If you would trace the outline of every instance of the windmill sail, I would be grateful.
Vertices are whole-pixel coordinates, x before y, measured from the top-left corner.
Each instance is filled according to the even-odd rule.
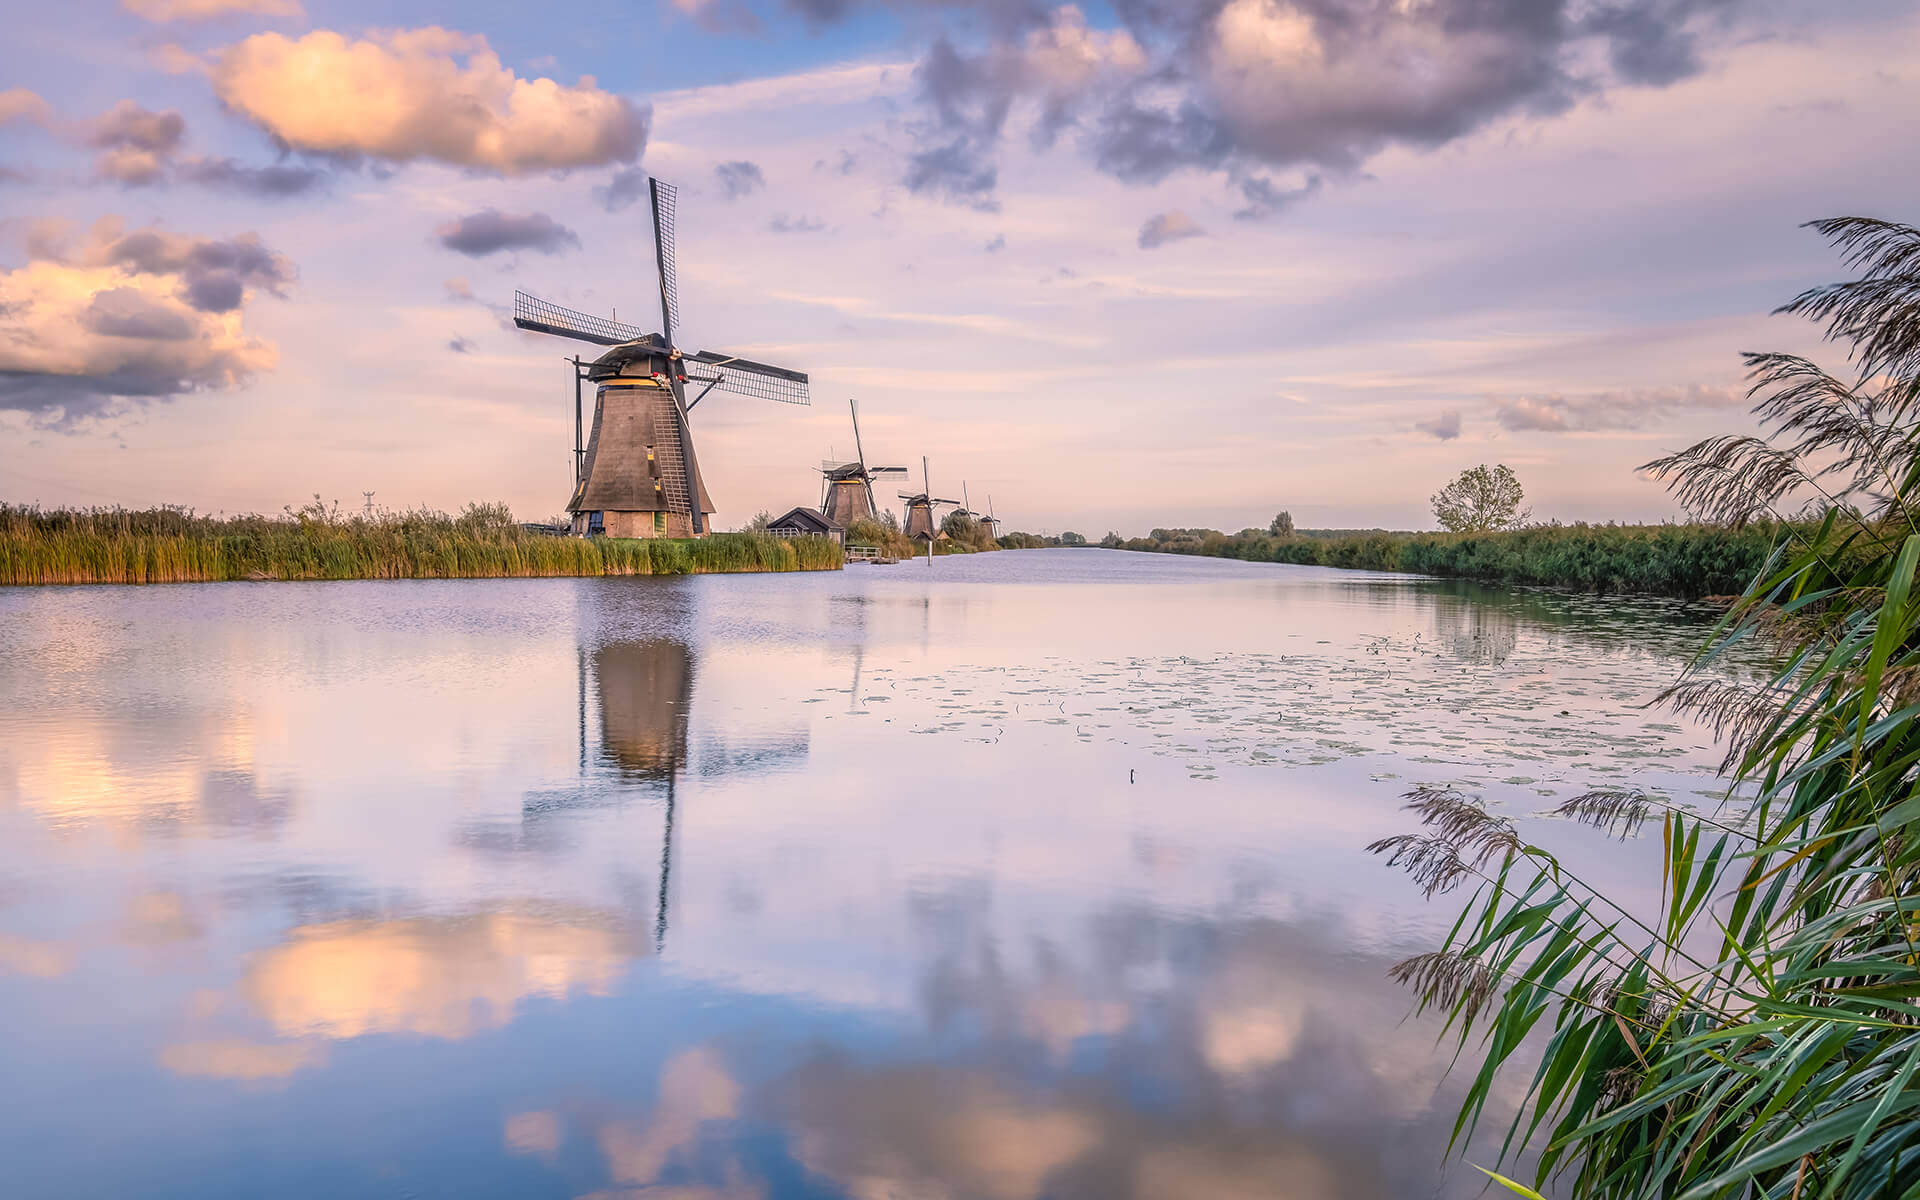
[[[604,346],[612,346],[651,339],[653,335],[637,327],[559,306],[517,289],[514,295],[514,323],[520,328],[535,332],[545,333]]]
[[[675,215],[677,204],[677,188],[650,177],[649,185],[655,231],[656,255],[663,319],[663,332],[668,344],[672,344],[674,330],[679,327],[680,321],[677,293],[677,276],[675,246]]]

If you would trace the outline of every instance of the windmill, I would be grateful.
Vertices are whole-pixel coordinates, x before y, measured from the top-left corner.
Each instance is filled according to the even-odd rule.
[[[658,334],[554,305],[520,290],[515,293],[514,317],[516,326],[609,348],[591,363],[572,358],[575,391],[574,486],[568,506],[574,534],[631,537],[698,537],[707,534],[707,514],[714,512],[695,454],[689,422],[690,411],[714,389],[790,403],[810,404],[807,374],[706,350],[686,353],[675,341],[679,318],[674,242],[676,191],[671,185],[649,178],[662,322]],[[583,444],[582,381],[598,384],[591,430]],[[689,401],[687,384],[701,387]]]
[[[946,536],[939,528],[935,518],[935,507],[939,505],[957,505],[957,501],[932,497],[926,459],[923,455],[923,491],[914,494],[900,493],[900,498],[906,502],[906,518],[905,532],[908,537],[929,542],[938,540]]]
[[[857,520],[874,518],[878,515],[873,493],[873,480],[885,476],[907,476],[907,468],[899,466],[867,467],[858,426],[857,402],[849,399],[856,445],[856,460],[852,462],[826,460],[822,462],[823,488],[821,511],[831,522],[845,529]]]
[[[988,495],[989,511],[985,514],[974,514],[977,520],[985,526],[990,536],[997,538],[998,519],[993,514],[992,498]]]

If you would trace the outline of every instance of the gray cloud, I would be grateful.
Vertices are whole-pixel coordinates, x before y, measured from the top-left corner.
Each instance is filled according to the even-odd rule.
[[[1119,29],[1092,30],[1071,10],[1011,2],[987,7],[988,38],[977,50],[962,51],[944,36],[935,39],[915,71],[928,116],[907,179],[909,187],[975,205],[993,191],[993,153],[1016,108],[1025,107],[1033,141],[1042,147],[1072,128],[1098,168],[1128,182],[1150,183],[1181,170],[1224,171],[1248,199],[1247,215],[1269,215],[1293,200],[1258,173],[1265,168],[1352,172],[1388,146],[1436,147],[1470,134],[1501,118],[1557,116],[1582,97],[1619,87],[1664,86],[1699,72],[1708,35],[1723,32],[1737,0],[1291,0],[1118,0]],[[837,19],[848,6],[808,1],[801,8],[817,20]],[[938,0],[893,0],[893,7],[940,7]]]
[[[1414,428],[1441,441],[1448,441],[1456,439],[1460,436],[1462,428],[1461,413],[1457,410],[1444,410],[1431,419],[1414,423]]]
[[[720,163],[715,169],[715,174],[728,199],[736,199],[746,196],[765,186],[765,180],[762,171],[754,162],[738,160]]]
[[[910,191],[929,194],[989,211],[997,211],[998,205],[991,196],[997,184],[997,170],[966,137],[914,153],[911,157],[905,182]]]
[[[1496,399],[1494,412],[1495,420],[1508,431],[1561,433],[1640,429],[1689,411],[1737,408],[1746,403],[1741,395],[1732,390],[1695,384],[1684,387],[1627,390],[1570,396],[1556,394]]]
[[[84,256],[90,264],[119,266],[142,274],[178,276],[181,282],[180,296],[202,312],[226,312],[238,306],[243,289],[254,285],[279,296],[294,279],[294,269],[288,261],[267,248],[254,233],[226,239],[199,239],[150,228],[102,240]]]
[[[1247,202],[1245,207],[1234,212],[1234,218],[1241,220],[1260,220],[1280,214],[1318,193],[1323,188],[1323,177],[1315,173],[1298,187],[1287,189],[1276,186],[1269,178],[1259,175],[1245,175],[1235,182]]]
[[[995,237],[985,244],[984,249],[986,253],[996,253],[1004,249],[1006,245],[1006,239],[1004,234],[996,234]]]
[[[526,249],[552,255],[581,246],[578,236],[543,213],[511,214],[489,208],[441,225],[435,231],[441,246],[470,257],[480,257],[501,251]]]
[[[595,186],[592,190],[593,200],[610,213],[619,213],[648,195],[647,176],[645,169],[638,167],[620,169],[612,174],[605,185]]]
[[[331,183],[332,174],[321,167],[281,163],[260,167],[247,166],[231,158],[197,158],[181,163],[176,174],[180,179],[213,189],[270,199],[291,197],[323,189]]]
[[[827,227],[823,221],[802,215],[790,217],[782,212],[771,219],[768,225],[769,231],[777,233],[812,233],[824,231]]]
[[[447,345],[450,351],[461,354],[470,354],[475,348],[474,343],[464,337],[456,336],[449,341]]]
[[[1170,242],[1204,235],[1205,231],[1183,211],[1173,210],[1153,215],[1143,224],[1136,243],[1140,249],[1155,249]]]
[[[131,100],[123,100],[103,115],[85,124],[81,131],[81,140],[87,145],[103,151],[95,166],[100,176],[127,186],[143,186],[164,181],[172,157],[186,136],[186,120],[176,111],[151,112]]]

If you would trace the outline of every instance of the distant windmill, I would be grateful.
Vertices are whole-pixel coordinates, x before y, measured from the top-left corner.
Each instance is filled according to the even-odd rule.
[[[849,399],[856,445],[856,460],[852,462],[826,460],[822,462],[823,485],[822,514],[844,529],[857,520],[875,518],[877,514],[872,485],[875,478],[886,476],[907,476],[908,468],[900,466],[867,467],[858,426],[857,403]]]
[[[519,290],[515,294],[515,323],[518,327],[611,348],[589,364],[573,358],[575,378],[574,488],[568,506],[575,535],[604,534],[626,537],[704,537],[713,507],[697,462],[689,422],[690,411],[713,389],[797,404],[810,404],[808,375],[712,351],[684,352],[675,341],[679,318],[674,241],[676,190],[670,185],[649,179],[663,327],[658,334],[554,305]],[[581,381],[598,383],[591,433],[582,444]],[[685,396],[688,382],[702,386],[691,401]]]
[[[906,502],[907,517],[905,529],[906,536],[931,542],[946,536],[938,527],[935,510],[937,505],[958,505],[957,501],[932,497],[926,457],[923,457],[923,490],[917,494],[900,493],[900,498]]]
[[[988,497],[989,509],[986,515],[975,514],[976,518],[987,528],[989,535],[997,537],[998,520],[993,514],[993,505],[990,493]]]

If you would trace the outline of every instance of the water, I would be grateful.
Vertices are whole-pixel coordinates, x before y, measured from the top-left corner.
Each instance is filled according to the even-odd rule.
[[[1484,1180],[1442,1155],[1463,1081],[1385,970],[1438,941],[1458,905],[1427,902],[1361,847],[1410,825],[1398,795],[1422,781],[1466,785],[1630,895],[1658,886],[1657,850],[1535,815],[1588,784],[1631,780],[1706,805],[1718,755],[1702,730],[1644,704],[1699,641],[1699,615],[1659,603],[1507,592],[1400,577],[1090,551],[1033,551],[796,576],[14,590],[0,595],[0,1188],[17,1196],[798,1197],[1384,1197],[1478,1195]],[[1502,1118],[1469,1156],[1493,1163]]]

